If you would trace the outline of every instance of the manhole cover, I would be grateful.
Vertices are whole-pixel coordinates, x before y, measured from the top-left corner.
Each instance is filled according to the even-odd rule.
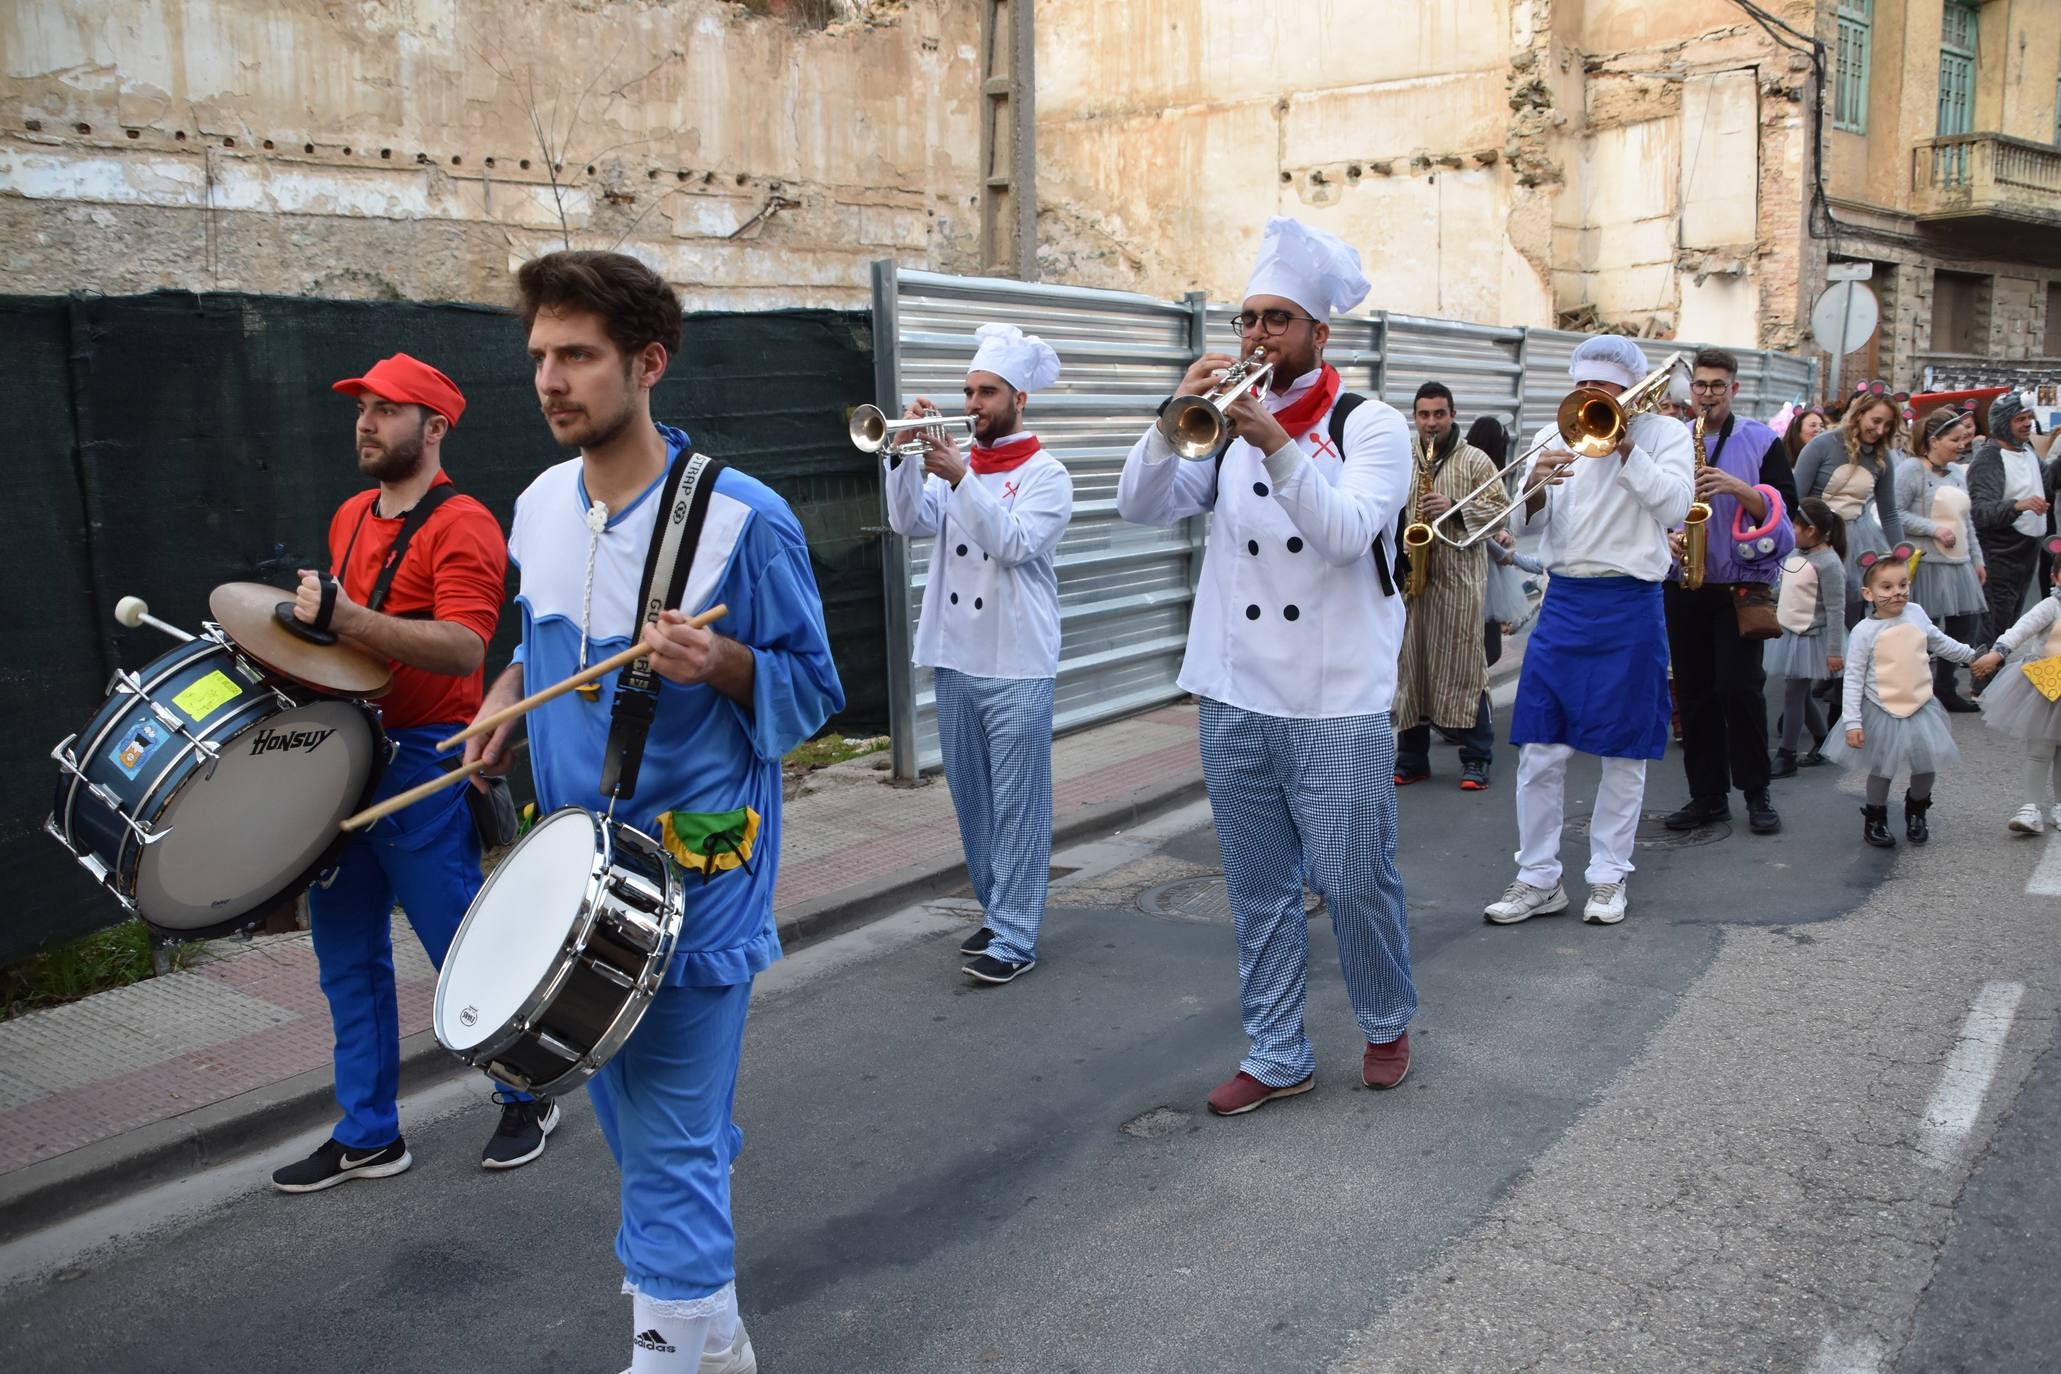
[[[1711,844],[1728,837],[1732,833],[1729,824],[1720,822],[1688,831],[1670,831],[1664,825],[1665,812],[1643,812],[1635,833],[1635,848],[1676,849]],[[1564,834],[1571,836],[1586,836],[1590,828],[1590,819],[1585,816],[1568,820],[1563,827]]]
[[[1229,923],[1233,918],[1224,878],[1220,873],[1185,879],[1152,887],[1139,896],[1137,905],[1145,914],[1186,920]],[[1317,894],[1305,892],[1305,914],[1312,919],[1323,910],[1322,899]]]

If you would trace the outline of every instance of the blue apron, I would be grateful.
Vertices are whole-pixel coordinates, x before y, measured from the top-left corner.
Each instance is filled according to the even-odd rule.
[[[1511,726],[1512,744],[1562,744],[1601,757],[1657,759],[1665,754],[1669,732],[1668,655],[1661,585],[1626,576],[1574,577],[1553,577],[1525,652]]]

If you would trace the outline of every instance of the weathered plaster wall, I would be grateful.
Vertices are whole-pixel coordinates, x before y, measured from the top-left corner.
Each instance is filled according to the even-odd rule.
[[[1293,213],[1358,245],[1375,288],[1368,306],[1506,324],[1594,323],[1641,332],[1792,346],[1795,339],[1808,67],[1772,46],[1729,0],[1656,5],[1646,0],[1337,0],[1294,6],[1215,5],[1199,0],[1049,0],[1038,9],[1040,261],[1045,276],[1173,294],[1199,288],[1235,300],[1268,216]],[[1787,0],[1797,23],[1812,23],[1810,0]]]
[[[978,226],[978,0],[623,0],[605,5],[569,0],[40,0],[0,8],[0,258],[15,292],[134,291],[170,287],[334,296],[503,301],[510,265],[552,246],[621,247],[658,267],[699,308],[863,304],[869,261],[882,255],[945,271],[971,267]]]

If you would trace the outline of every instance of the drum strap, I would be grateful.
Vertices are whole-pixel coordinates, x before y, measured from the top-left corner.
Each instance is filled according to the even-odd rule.
[[[637,632],[657,621],[664,610],[680,606],[717,478],[723,463],[684,447],[668,472],[645,566]],[[600,790],[602,794],[624,801],[635,795],[641,760],[659,697],[659,679],[647,655],[623,670],[616,687]]]
[[[453,483],[440,483],[430,488],[406,513],[365,605],[374,612],[381,611],[399,566],[412,539],[427,522],[431,514],[445,501],[458,494]],[[378,503],[376,498],[363,510],[335,574],[341,578],[348,569],[351,553],[366,520]]]

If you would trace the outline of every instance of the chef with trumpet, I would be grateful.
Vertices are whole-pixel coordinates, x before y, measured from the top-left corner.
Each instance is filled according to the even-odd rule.
[[[1244,372],[1215,405],[1229,443],[1216,450],[1188,422],[1209,419],[1194,398],[1225,390],[1219,376],[1238,361],[1213,352],[1191,366],[1161,418],[1131,449],[1117,490],[1124,519],[1157,526],[1213,512],[1179,685],[1200,698],[1201,755],[1237,934],[1241,1020],[1250,1045],[1235,1074],[1210,1093],[1208,1105],[1217,1115],[1235,1115],[1313,1088],[1317,1055],[1303,1024],[1309,959],[1304,883],[1324,894],[1355,1019],[1365,1042],[1361,1080],[1372,1088],[1394,1088],[1409,1068],[1408,1025],[1416,1011],[1403,883],[1396,865],[1395,743],[1389,719],[1405,612],[1395,577],[1395,529],[1411,480],[1410,440],[1400,412],[1376,399],[1343,394],[1339,374],[1322,358],[1332,313],[1355,307],[1370,290],[1356,251],[1329,234],[1280,216],[1270,221],[1237,321],[1246,356],[1264,346],[1270,386],[1256,397],[1257,372]]]
[[[1516,879],[1484,912],[1487,922],[1506,925],[1568,910],[1559,856],[1567,765],[1576,752],[1599,756],[1603,767],[1590,828],[1589,894],[1583,920],[1614,925],[1627,914],[1627,886],[1648,761],[1662,757],[1668,741],[1668,643],[1661,590],[1671,563],[1668,531],[1681,523],[1691,504],[1693,455],[1689,429],[1651,410],[1669,394],[1674,363],[1651,375],[1643,351],[1629,338],[1603,334],[1578,345],[1569,364],[1572,381],[1603,396],[1576,395],[1561,407],[1562,421],[1542,428],[1532,448],[1539,455],[1527,476],[1523,520],[1542,534],[1541,557],[1552,580],[1527,647],[1512,718],[1511,741],[1521,749],[1516,794],[1519,836]],[[1564,429],[1599,412],[1617,412],[1621,421],[1598,436]],[[1578,457],[1574,443],[1601,453]]]
[[[964,972],[980,985],[1006,984],[1034,968],[1047,893],[1052,827],[1051,745],[1054,696],[1061,635],[1055,553],[1071,518],[1074,488],[1068,471],[1021,422],[1030,394],[1056,383],[1061,363],[1050,345],[1012,324],[982,324],[962,392],[972,434],[971,451],[963,457],[944,424],[910,429],[884,426],[882,447],[889,524],[901,536],[935,538],[912,661],[933,670],[941,752],[974,893],[983,910],[983,926],[960,945]],[[904,420],[942,419],[934,403],[918,396]]]

